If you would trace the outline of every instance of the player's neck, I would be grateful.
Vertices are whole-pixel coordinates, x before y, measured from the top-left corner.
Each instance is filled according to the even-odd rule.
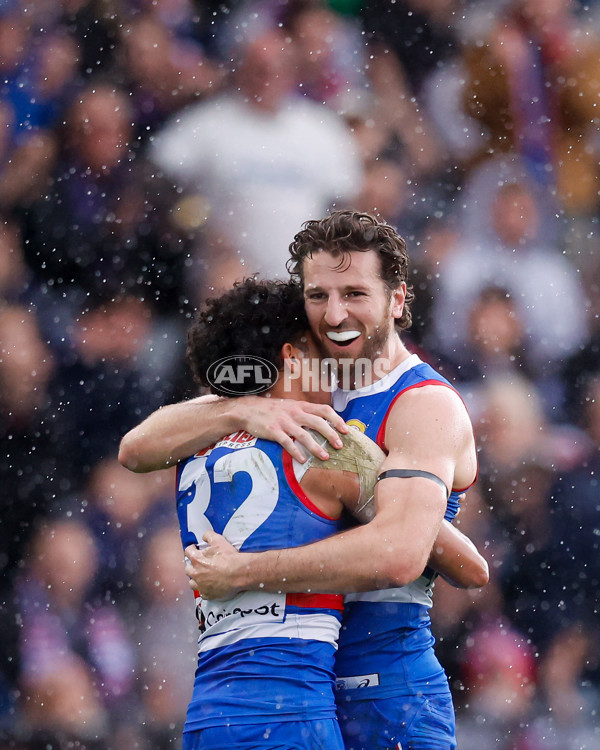
[[[350,367],[347,373],[342,367],[338,373],[338,387],[344,390],[353,390],[372,385],[397,367],[411,355],[397,334],[390,337],[377,355],[370,360],[370,366],[362,365],[358,367]]]
[[[375,381],[386,375],[409,357],[410,353],[403,343],[399,335],[394,331],[394,335],[390,336],[381,355],[382,363],[380,370],[384,373],[372,379]]]

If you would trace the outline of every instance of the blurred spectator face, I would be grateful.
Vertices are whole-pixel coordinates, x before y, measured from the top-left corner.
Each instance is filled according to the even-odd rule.
[[[147,343],[151,324],[151,312],[144,303],[133,297],[127,297],[106,304],[85,313],[81,318],[79,327],[75,338],[78,348],[89,364],[104,361],[119,362],[135,361],[137,355]]]
[[[548,523],[549,513],[547,498],[554,478],[552,470],[540,464],[525,462],[495,480],[489,500],[494,504],[494,511],[497,515],[512,532],[516,534],[521,545],[532,545],[539,549],[548,539],[549,527]]]
[[[153,535],[146,548],[143,560],[143,578],[147,592],[152,600],[163,601],[166,605],[186,596],[186,601],[191,597],[187,578],[184,571],[184,559],[179,531],[176,527],[168,526],[158,531]]]
[[[47,385],[54,370],[54,362],[50,351],[41,338],[35,318],[22,306],[12,306],[0,311],[0,398],[13,414],[28,413],[45,399]]]
[[[295,81],[294,71],[288,43],[284,35],[276,31],[272,31],[265,34],[247,44],[239,70],[238,81],[241,92],[250,98],[253,103],[265,109],[272,110],[276,109],[282,98],[288,94],[293,88]]]
[[[133,82],[134,96],[141,93],[145,99],[139,105],[142,117],[153,114],[160,120],[169,113],[180,108],[188,101],[216,86],[226,73],[205,56],[200,46],[187,39],[181,39],[173,29],[187,12],[185,5],[176,0],[176,7],[170,7],[168,3],[158,4],[153,0],[147,14],[135,17],[123,27],[120,36],[120,49],[124,57],[123,66]],[[190,10],[190,18],[194,15]]]
[[[403,210],[407,197],[407,176],[400,164],[388,159],[379,159],[371,164],[365,172],[363,188],[359,202],[359,207],[361,211],[372,213],[383,218],[396,216]]]
[[[539,396],[534,386],[525,380],[515,377],[492,380],[488,383],[484,395],[485,402],[483,418],[479,427],[480,440],[487,454],[492,457],[497,467],[513,467],[539,453],[545,422]]]
[[[441,221],[431,221],[428,225],[424,234],[423,242],[424,248],[423,262],[432,270],[438,267],[457,250],[459,239],[459,235],[451,220],[446,220],[442,219]]]
[[[129,143],[133,133],[132,115],[128,100],[124,94],[117,89],[104,85],[86,89],[68,112],[67,123],[70,144],[78,159],[95,174],[107,173],[120,164],[127,156]]]
[[[40,52],[40,73],[37,83],[37,87],[41,94],[48,98],[60,94],[61,90],[77,75],[78,60],[78,49],[75,41],[71,37],[60,35],[52,35],[46,42]]]
[[[306,7],[293,21],[293,29],[294,51],[301,65],[317,67],[333,54],[333,45],[335,37],[339,32],[339,17],[327,7],[314,4]]]
[[[0,299],[8,297],[21,290],[25,282],[26,274],[26,266],[22,250],[21,236],[17,226],[8,222],[0,224]]]
[[[29,37],[28,22],[17,2],[4,9],[0,5],[0,70],[11,72],[23,61],[28,51]]]
[[[89,669],[81,659],[62,657],[59,668],[25,681],[24,690],[24,713],[32,727],[42,731],[57,732],[67,732],[83,736],[102,735],[107,729],[108,717],[99,699],[97,689],[93,682]],[[78,742],[74,742],[72,746],[86,747]]]
[[[571,0],[517,0],[516,5],[521,7],[523,15],[531,20],[537,28],[544,30],[545,26],[560,19],[570,12],[573,5]]]
[[[130,472],[120,465],[119,461],[115,458],[101,461],[93,470],[89,486],[91,498],[95,505],[112,519],[116,530],[121,528],[128,529],[135,526],[148,510],[163,494],[166,477],[155,478],[151,474],[140,475]]]
[[[194,9],[193,4],[193,0],[141,0],[140,4],[144,6],[144,10],[156,13],[161,19],[165,19],[165,22],[184,17],[193,13]]]
[[[484,290],[470,313],[470,338],[481,352],[496,356],[503,353],[508,357],[520,348],[523,338],[523,325],[512,301],[503,290],[497,289]]]
[[[161,71],[168,67],[168,56],[170,52],[170,39],[167,31],[158,21],[153,18],[147,16],[139,19],[127,26],[123,36],[126,51],[128,68],[131,74],[142,83],[148,85],[161,85]]]
[[[535,238],[539,228],[539,213],[534,199],[522,185],[513,184],[502,187],[499,191],[493,209],[493,220],[495,229],[502,241],[509,245],[516,245]]]
[[[371,117],[357,115],[348,117],[348,123],[352,131],[358,151],[364,163],[367,164],[373,161],[386,145],[386,140],[388,133],[386,129],[378,125]]]
[[[532,705],[536,685],[535,660],[532,650],[522,635],[507,623],[502,627],[498,622],[484,627],[468,638],[464,670],[465,684],[469,691],[469,701],[475,711],[500,721],[509,721],[526,714]]]
[[[32,542],[31,567],[39,579],[45,582],[54,598],[65,603],[71,602],[75,603],[80,602],[85,595],[97,570],[98,554],[94,539],[84,524],[74,520],[66,520],[44,525]]]

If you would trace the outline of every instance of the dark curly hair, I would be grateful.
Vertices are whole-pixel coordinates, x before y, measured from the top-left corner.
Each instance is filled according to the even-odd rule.
[[[299,345],[301,337],[309,330],[309,324],[306,316],[302,291],[297,283],[290,281],[273,281],[248,278],[235,284],[234,288],[215,298],[208,299],[197,314],[188,332],[187,339],[186,360],[197,384],[209,387],[212,392],[222,395],[233,395],[222,391],[207,379],[207,371],[218,360],[232,356],[247,356],[260,357],[274,364],[279,371],[283,366],[281,348],[287,342]]]
[[[363,252],[374,251],[379,255],[381,267],[381,277],[390,292],[396,289],[404,281],[407,285],[406,297],[402,316],[395,324],[401,329],[407,329],[412,323],[410,306],[415,297],[411,286],[408,282],[408,264],[409,260],[405,241],[393,227],[369,214],[350,210],[339,210],[324,218],[305,222],[301,231],[296,234],[289,248],[291,256],[287,263],[287,268],[294,280],[303,284],[303,264],[305,259],[324,251],[340,257],[338,269],[343,270],[348,266],[351,252]]]

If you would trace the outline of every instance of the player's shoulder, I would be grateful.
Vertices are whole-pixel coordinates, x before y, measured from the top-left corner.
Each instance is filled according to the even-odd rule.
[[[458,391],[449,383],[442,381],[429,381],[417,387],[408,389],[400,393],[393,403],[388,420],[412,420],[427,421],[431,420],[442,421],[449,421],[453,423],[464,424],[465,427],[470,426],[470,419],[466,405]]]
[[[457,407],[466,408],[462,397],[456,388],[449,382],[443,379],[436,380],[432,379],[428,379],[415,385],[418,387],[408,387],[400,393],[401,399],[396,399],[396,403],[439,403]]]

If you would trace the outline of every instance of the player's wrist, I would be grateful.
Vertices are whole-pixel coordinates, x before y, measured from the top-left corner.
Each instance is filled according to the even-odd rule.
[[[270,555],[270,551],[260,553],[242,553],[235,556],[232,560],[232,567],[229,580],[230,584],[238,593],[247,590],[273,590],[267,589],[264,571],[265,566],[260,564],[266,555]]]
[[[233,432],[237,430],[243,430],[252,434],[252,422],[256,417],[256,412],[255,397],[249,396],[227,399],[228,403],[225,407],[225,413],[230,428],[229,432]]]
[[[220,427],[224,430],[222,434],[230,434],[239,430],[244,430],[248,431],[248,425],[249,419],[247,410],[244,403],[246,397],[228,398],[222,400],[220,413],[221,419]]]

